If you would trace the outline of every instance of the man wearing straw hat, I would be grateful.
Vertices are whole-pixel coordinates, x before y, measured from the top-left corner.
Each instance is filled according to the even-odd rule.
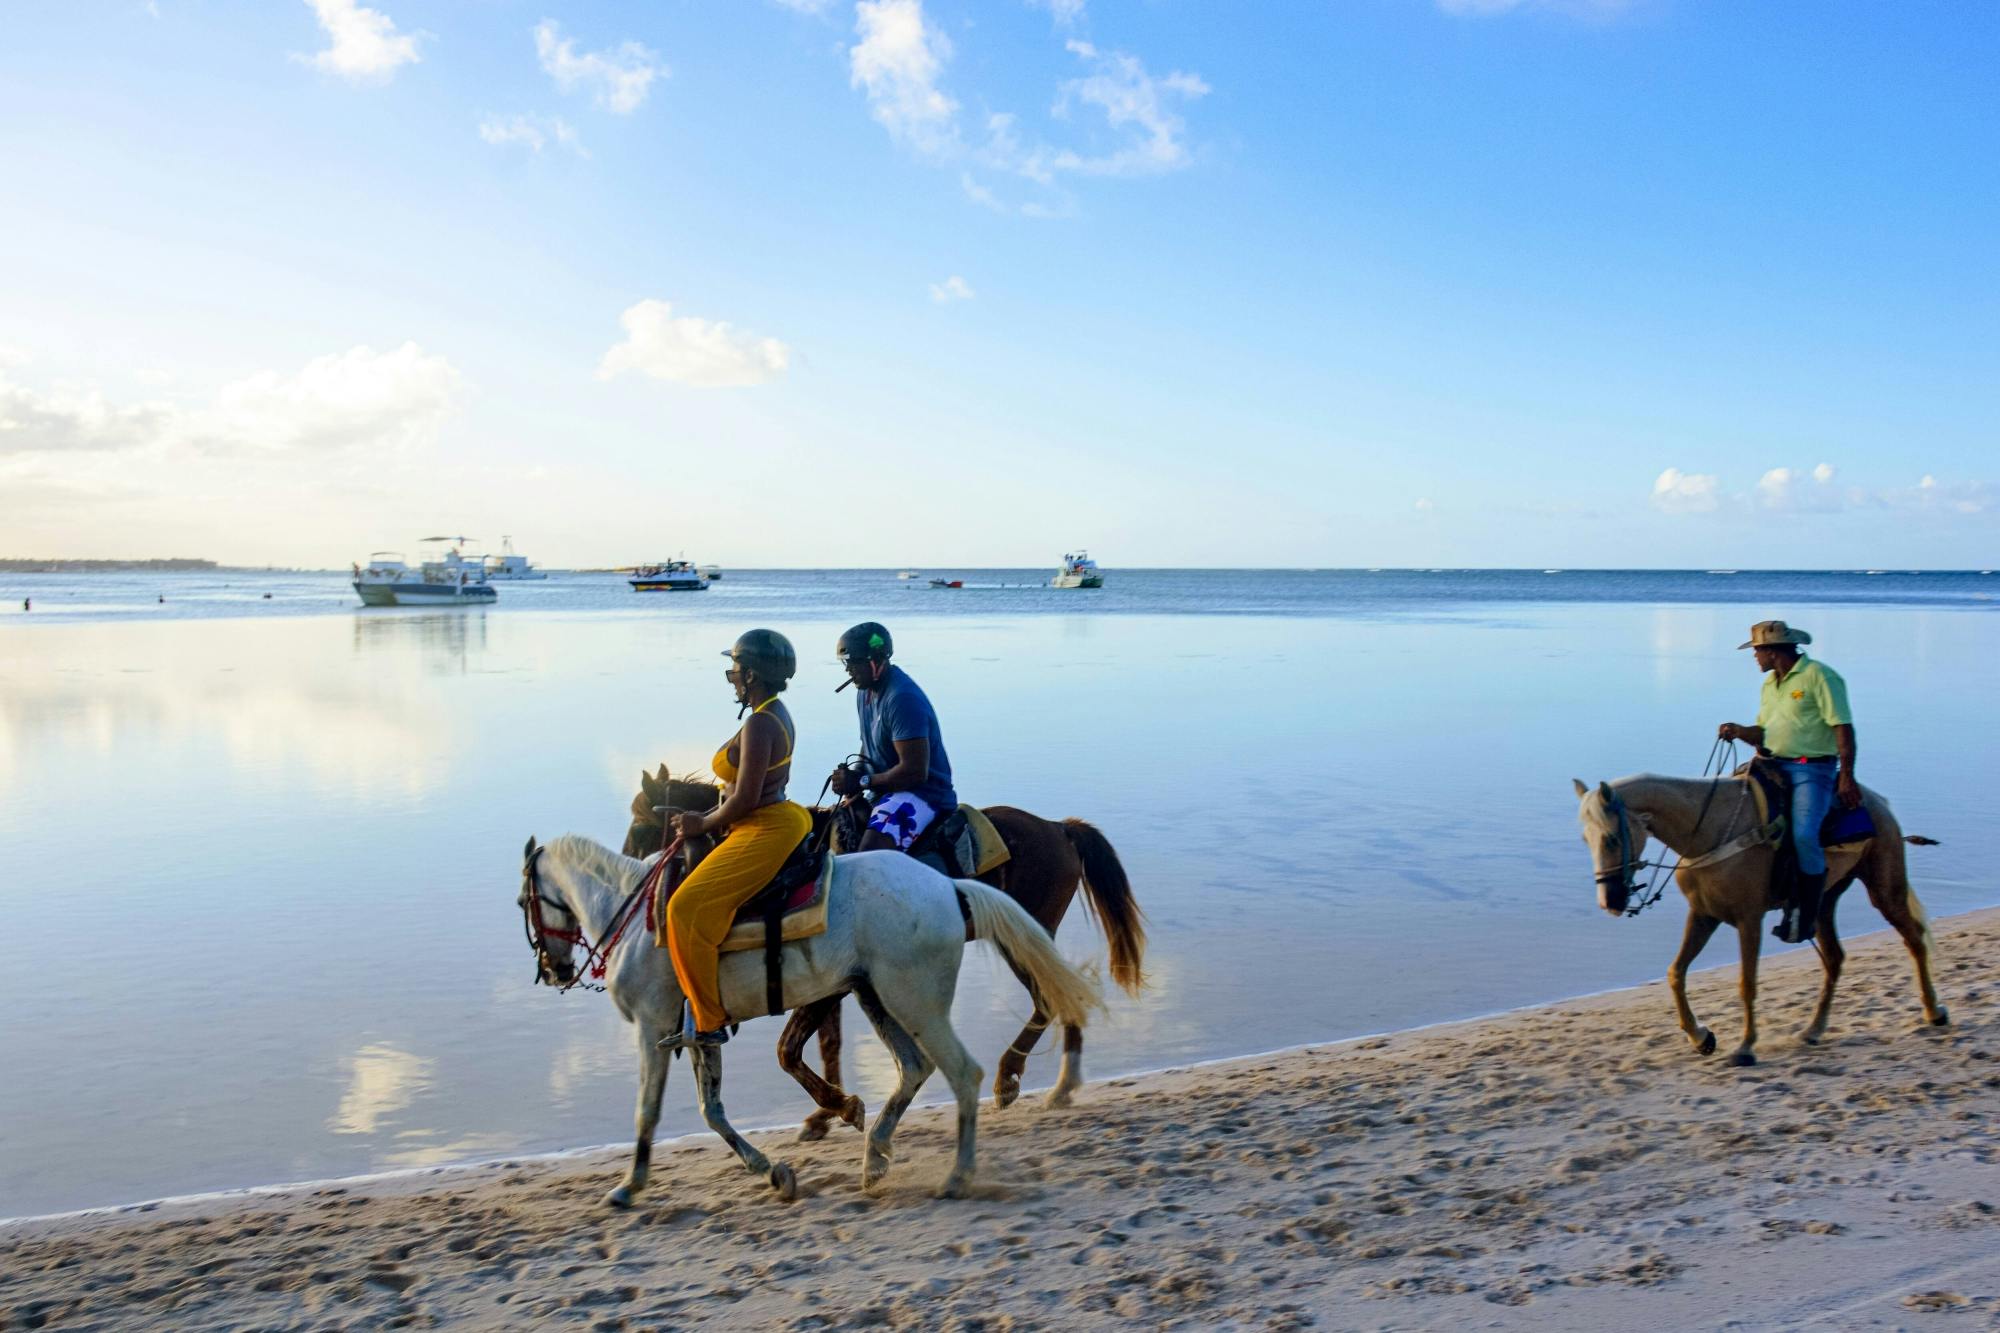
[[[1810,634],[1776,619],[1755,624],[1743,648],[1752,649],[1758,669],[1765,673],[1756,725],[1721,724],[1717,734],[1724,740],[1744,740],[1778,763],[1791,785],[1790,832],[1799,871],[1796,891],[1773,933],[1783,941],[1799,944],[1816,933],[1827,865],[1819,839],[1821,826],[1836,799],[1850,810],[1861,803],[1861,792],[1854,776],[1856,749],[1855,730],[1843,679],[1837,672],[1799,651],[1813,640]]]

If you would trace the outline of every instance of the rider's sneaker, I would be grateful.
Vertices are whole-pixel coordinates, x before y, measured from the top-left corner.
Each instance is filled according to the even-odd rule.
[[[1808,936],[1801,932],[1799,908],[1796,904],[1788,903],[1783,909],[1779,923],[1772,930],[1772,935],[1783,943],[1802,943]]]
[[[672,1052],[682,1050],[695,1045],[716,1047],[729,1041],[730,1033],[727,1027],[710,1032],[695,1031],[690,1018],[684,1025],[681,1031],[660,1040],[657,1044],[658,1048]]]

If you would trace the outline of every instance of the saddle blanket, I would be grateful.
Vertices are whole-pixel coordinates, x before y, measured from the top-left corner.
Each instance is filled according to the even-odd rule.
[[[961,806],[966,823],[971,833],[973,844],[968,878],[983,875],[1011,859],[1011,853],[995,826],[983,811],[977,807]]]
[[[789,943],[823,934],[827,927],[827,905],[837,857],[824,855],[817,874],[805,879],[792,890],[785,904],[780,922],[780,940]],[[758,899],[753,899],[739,914],[733,927],[720,945],[720,951],[724,953],[765,947],[766,937],[763,909]]]

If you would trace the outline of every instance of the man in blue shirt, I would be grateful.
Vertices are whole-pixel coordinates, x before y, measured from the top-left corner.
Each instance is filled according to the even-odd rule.
[[[841,634],[836,650],[856,688],[863,768],[859,775],[846,768],[835,769],[832,790],[845,797],[867,793],[873,803],[867,832],[858,850],[907,849],[936,821],[953,813],[958,804],[936,714],[924,693],[905,671],[889,663],[894,647],[888,630],[876,622],[864,622]]]

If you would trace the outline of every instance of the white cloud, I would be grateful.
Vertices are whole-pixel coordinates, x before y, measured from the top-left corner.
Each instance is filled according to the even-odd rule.
[[[1943,510],[1962,515],[1977,515],[1992,512],[2000,505],[2000,489],[1985,480],[1939,482],[1934,475],[1925,474],[1915,488],[1897,489],[1884,492],[1882,501],[1893,508],[1927,511]]]
[[[1433,511],[1435,507],[1433,501],[1428,498],[1418,498],[1414,504],[1414,509],[1419,512],[1427,513]]]
[[[60,385],[44,393],[0,379],[0,454],[75,454],[81,452],[177,448],[230,453],[337,450],[365,446],[401,447],[427,442],[459,405],[460,374],[443,358],[427,354],[414,342],[381,354],[366,346],[313,360],[295,374],[262,373],[223,386],[208,404],[195,406],[164,400],[119,407],[108,404],[100,393]]]
[[[1800,512],[1829,512],[1853,505],[1867,504],[1866,494],[1858,489],[1843,491],[1832,484],[1836,470],[1831,464],[1821,463],[1809,472],[1788,467],[1778,467],[1767,470],[1758,481],[1755,493],[1756,503],[1766,510]]]
[[[519,146],[538,154],[551,143],[585,157],[589,157],[573,127],[560,117],[546,118],[534,115],[515,115],[508,117],[488,117],[479,125],[479,135],[486,143],[498,146]]]
[[[596,375],[605,380],[628,371],[696,387],[746,387],[764,383],[783,374],[788,368],[791,350],[779,340],[743,333],[726,324],[693,317],[673,317],[670,302],[644,299],[625,310],[619,319],[627,337],[607,351]]]
[[[630,114],[645,102],[652,82],[668,73],[657,54],[639,43],[630,40],[613,49],[595,53],[578,54],[570,40],[560,36],[559,25],[553,20],[544,20],[533,30],[540,64],[564,93],[583,87],[591,89],[597,105],[617,114]]]
[[[1822,462],[1814,467],[1812,474],[1815,480],[1823,484],[1831,482],[1836,472],[1835,468],[1830,464]]]
[[[1686,474],[1674,466],[1663,471],[1655,481],[1652,492],[1652,504],[1667,513],[1703,513],[1716,511],[1721,501],[1718,477],[1712,474]]]
[[[1027,0],[1031,7],[1048,11],[1057,25],[1064,28],[1074,27],[1083,17],[1086,7],[1086,0]]]
[[[392,19],[383,12],[359,5],[355,0],[307,0],[331,44],[310,58],[311,65],[353,81],[385,81],[399,66],[421,60],[418,44],[421,34],[398,32]]]
[[[825,12],[832,5],[832,0],[774,0],[782,7],[794,12],[816,16]]]
[[[1171,104],[1205,96],[1211,89],[1198,75],[1177,71],[1158,77],[1150,75],[1138,58],[1119,52],[1101,52],[1089,42],[1071,39],[1066,49],[1097,67],[1094,73],[1062,84],[1053,113],[1066,117],[1076,104],[1094,107],[1103,112],[1109,128],[1126,136],[1125,145],[1101,154],[1090,155],[1064,150],[1047,161],[1054,170],[1096,175],[1133,175],[1162,173],[1184,167],[1189,159],[1182,137],[1186,125]]]
[[[262,373],[222,387],[212,406],[195,420],[192,435],[203,442],[254,450],[295,449],[325,450],[364,446],[406,446],[427,442],[459,405],[462,377],[444,358],[428,354],[412,341],[381,354],[366,346],[316,358],[295,374]]]
[[[154,403],[123,407],[109,406],[99,392],[61,384],[45,392],[12,383],[0,373],[0,455],[27,453],[67,453],[137,447],[157,438],[174,413],[170,405]]]
[[[928,287],[931,301],[941,304],[973,299],[977,295],[961,276],[953,274],[941,283],[931,283]]]
[[[851,86],[863,89],[873,116],[896,138],[925,154],[941,156],[957,151],[956,102],[939,88],[938,80],[953,48],[945,36],[926,23],[921,0],[860,0],[856,7],[856,29],[859,39],[850,51]]]

